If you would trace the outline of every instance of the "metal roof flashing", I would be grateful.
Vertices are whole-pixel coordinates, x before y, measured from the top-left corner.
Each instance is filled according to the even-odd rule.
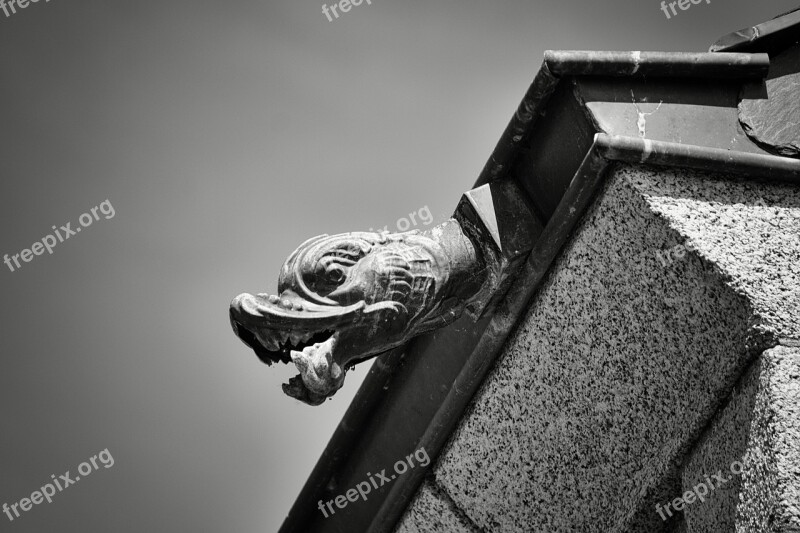
[[[656,90],[666,84],[685,84],[702,93],[698,80],[710,87],[731,87],[737,90],[749,82],[761,83],[769,72],[769,54],[730,52],[746,46],[732,38],[715,44],[711,53],[546,51],[543,63],[476,182],[476,187],[499,180],[515,180],[525,191],[544,227],[509,291],[492,312],[475,323],[458,321],[443,329],[412,339],[407,345],[383,354],[374,364],[281,528],[281,532],[391,532],[451,435],[552,264],[596,194],[609,166],[615,161],[716,171],[800,184],[800,160],[770,154],[758,149],[734,150],[713,146],[699,146],[657,138],[657,124],[645,135],[620,135],[598,128],[597,111],[587,104],[584,79],[598,80],[622,94],[633,83]],[[411,469],[384,489],[373,491],[369,499],[326,518],[316,512],[318,500],[326,501],[362,479],[423,446],[430,458],[429,466]],[[776,36],[800,25],[800,10],[784,21],[760,30]],[[633,98],[633,105],[655,106],[657,102]],[[630,120],[641,121],[643,112],[636,106]],[[730,109],[730,103],[710,103],[709,107]],[[677,99],[673,104],[682,106],[685,100]],[[611,90],[608,101],[618,98]],[[562,142],[571,137],[575,142]]]
[[[765,52],[773,56],[800,41],[800,8],[796,8],[769,21],[728,34],[718,39],[710,48],[709,52]]]

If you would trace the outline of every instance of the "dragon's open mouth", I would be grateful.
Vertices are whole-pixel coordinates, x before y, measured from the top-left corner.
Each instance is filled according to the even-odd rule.
[[[305,301],[300,303],[294,294],[285,290],[280,297],[266,294],[253,295],[245,293],[236,297],[230,305],[230,321],[236,335],[266,364],[280,363],[293,363],[301,373],[282,387],[286,393],[306,403],[315,404],[321,403],[342,385],[344,372],[333,356],[339,335],[335,328],[344,321],[352,321],[353,313],[363,308],[362,302],[351,306],[324,306]]]
[[[397,235],[369,232],[357,232],[332,236],[322,235],[308,240],[292,253],[282,267],[278,282],[279,295],[242,293],[230,303],[230,320],[235,333],[265,363],[293,363],[300,373],[282,387],[287,394],[312,405],[318,405],[342,387],[347,369],[354,365],[402,344],[418,334],[454,320],[460,312],[463,301],[454,297],[446,299],[451,261],[438,242],[426,235],[411,232]],[[457,223],[453,221],[435,233],[449,232],[461,239],[466,250],[470,245]]]
[[[292,351],[303,352],[316,345],[328,343],[342,325],[356,321],[359,313],[365,306],[364,301],[349,306],[333,305],[321,305],[303,300],[291,291],[285,291],[279,296],[263,294],[253,295],[245,293],[235,297],[230,306],[230,321],[236,335],[257,353],[260,359],[269,365],[276,362],[290,363],[292,359]]]
[[[324,344],[336,333],[330,329],[316,332],[283,331],[267,327],[250,328],[238,322],[232,316],[231,321],[235,332],[243,342],[251,348],[262,361],[268,365],[277,362],[292,363],[292,352],[304,352],[311,348]]]

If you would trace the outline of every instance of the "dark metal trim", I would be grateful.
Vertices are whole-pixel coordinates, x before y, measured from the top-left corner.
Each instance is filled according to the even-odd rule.
[[[800,160],[772,155],[740,152],[721,149],[621,136],[614,136],[598,133],[595,137],[595,148],[605,159],[633,163],[641,163],[736,174],[748,177],[768,179],[800,184]]]
[[[465,410],[492,367],[508,337],[520,319],[552,264],[595,196],[611,163],[615,161],[638,164],[650,164],[731,173],[752,177],[782,180],[800,184],[800,161],[776,156],[752,154],[597,133],[592,146],[520,273],[514,288],[498,306],[485,331],[469,356],[427,429],[418,441],[418,447],[424,447],[433,461],[437,458],[460,421]],[[396,349],[377,361],[340,424],[295,504],[281,531],[303,531],[297,527],[315,507],[317,496],[354,449],[353,442],[358,439],[363,426],[371,417],[376,404],[375,399],[389,394],[384,388],[403,359],[403,349]],[[387,533],[393,530],[427,474],[429,470],[417,467],[396,480],[368,529],[369,533]]]
[[[593,144],[550,220],[533,249],[514,286],[498,307],[483,335],[473,350],[431,423],[420,441],[434,461],[438,456],[460,421],[469,403],[492,367],[508,337],[520,320],[551,266],[599,190],[610,165],[615,161],[639,164],[650,164],[738,174],[746,176],[787,181],[800,185],[800,161],[776,156],[742,153],[696,146],[603,134],[596,134]],[[427,472],[417,468],[397,480],[368,531],[372,533],[388,533],[393,529],[421,484]]]
[[[797,181],[800,161],[774,156],[766,156],[601,134],[597,135],[519,275],[514,288],[499,305],[460,369],[453,369],[457,375],[425,430],[416,442],[428,452],[433,464],[460,420],[466,408],[494,363],[506,339],[521,317],[552,263],[595,195],[610,163],[616,161],[694,168]],[[749,78],[765,76],[769,62],[767,55],[723,54],[681,54],[605,52],[547,52],[544,62],[477,181],[476,186],[507,177],[522,147],[530,140],[534,124],[544,113],[548,101],[564,76],[646,76],[701,77],[704,69],[711,69],[714,77]],[[398,391],[396,380],[409,379],[405,374],[399,377],[395,372],[414,365],[406,365],[405,352],[414,351],[415,339],[405,349],[397,348],[377,360],[332,437],[281,528],[281,533],[308,532],[309,515],[315,512],[317,501],[329,482],[348,468],[351,453],[358,449],[363,433],[380,424],[376,421]],[[428,472],[422,468],[414,468],[396,480],[371,519],[370,533],[389,532],[394,528]],[[329,527],[312,531],[334,531]]]
[[[768,54],[747,54],[644,52],[559,51],[547,50],[542,65],[474,185],[477,187],[498,179],[503,179],[515,162],[519,147],[525,143],[537,120],[542,114],[550,98],[563,77],[573,76],[682,77],[694,78],[763,79],[768,73],[770,61]]]
[[[545,63],[554,76],[603,76],[656,77],[751,79],[763,79],[769,70],[769,58],[767,54],[717,53],[688,53],[635,51],[631,52],[599,51],[545,51]]]
[[[774,19],[755,26],[743,29],[726,35],[717,40],[710,48],[710,52],[767,52],[773,55],[790,46],[800,40],[800,7]]]
[[[504,178],[506,174],[514,164],[519,147],[526,142],[528,135],[536,121],[541,115],[560,80],[550,72],[546,60],[542,65],[519,105],[517,110],[507,126],[475,184],[474,188],[496,180]]]
[[[486,330],[473,350],[425,433],[420,440],[420,446],[425,448],[434,462],[460,421],[465,410],[495,362],[507,338],[524,315],[524,311],[558,253],[566,241],[594,195],[609,163],[594,149],[587,154],[571,185],[536,244],[518,277],[514,287],[499,305]],[[397,479],[367,533],[390,533],[399,520],[427,474],[426,470],[418,468]]]

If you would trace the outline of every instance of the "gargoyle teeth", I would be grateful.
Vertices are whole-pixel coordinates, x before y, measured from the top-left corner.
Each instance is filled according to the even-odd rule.
[[[305,346],[308,341],[316,336],[318,332],[308,331],[285,331],[267,328],[261,329],[254,329],[253,333],[261,344],[270,351],[285,351],[296,348],[305,350],[311,346]],[[314,343],[312,347],[318,347],[321,343]]]
[[[302,337],[302,333],[293,331],[289,333],[289,337],[293,346],[297,346],[301,341]]]
[[[254,332],[256,337],[263,346],[272,351],[276,351],[280,349],[280,347],[276,337],[274,334],[276,332],[266,329],[268,330],[257,330]]]

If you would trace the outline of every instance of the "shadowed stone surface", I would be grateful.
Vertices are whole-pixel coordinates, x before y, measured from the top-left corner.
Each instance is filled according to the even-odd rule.
[[[647,172],[639,176],[632,170],[623,172],[647,198],[652,208],[666,218],[671,227],[690,240],[696,250],[693,254],[702,258],[704,263],[713,264],[715,272],[722,272],[729,284],[736,292],[744,295],[752,306],[757,329],[786,337],[800,338],[800,216],[800,187],[735,179],[701,179],[699,175],[672,171],[659,174]],[[679,267],[683,260],[677,256],[671,265]]]
[[[700,501],[696,501],[685,508],[684,513],[691,531],[716,532],[800,532],[800,494],[797,481],[800,474],[800,355],[800,348],[778,346],[767,351],[752,365],[736,388],[725,408],[718,414],[709,430],[693,452],[683,473],[683,491],[695,490],[704,491],[700,484],[708,485],[707,476],[713,485],[719,485]],[[721,485],[712,475],[723,474],[727,481]],[[742,475],[735,475],[740,469],[739,464],[743,465]]]
[[[551,270],[523,320],[440,459],[435,476],[440,485],[477,526],[488,531],[683,531],[680,521],[663,522],[653,507],[680,492],[680,466],[749,363],[781,337],[798,336],[800,270],[800,188],[719,178],[695,172],[624,166],[615,171]],[[408,513],[421,511],[415,502]]]

